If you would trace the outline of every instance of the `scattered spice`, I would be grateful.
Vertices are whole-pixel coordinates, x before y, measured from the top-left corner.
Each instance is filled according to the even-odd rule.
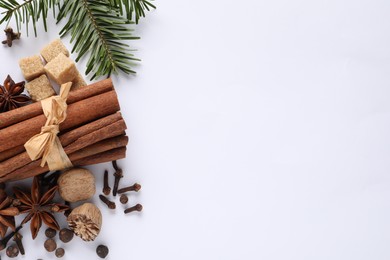
[[[107,205],[109,209],[115,209],[116,207],[116,206],[115,202],[110,201],[108,198],[101,194],[100,193],[99,197],[101,201]]]
[[[119,168],[116,161],[112,161],[113,168],[115,169],[115,173],[113,174],[115,178],[114,183],[113,192],[113,196],[116,196],[118,190],[119,184],[120,179],[123,178],[123,173],[122,169]]]
[[[67,218],[69,216],[72,210],[72,208],[70,206],[70,202],[66,201],[65,202],[64,204],[69,207],[68,208],[68,209],[64,211],[64,214]]]
[[[18,256],[19,252],[19,250],[16,245],[13,245],[9,246],[6,250],[6,255],[10,258],[14,258]]]
[[[4,30],[4,31],[6,35],[6,40],[2,41],[2,44],[6,44],[9,46],[7,47],[12,47],[12,44],[13,40],[17,40],[20,39],[20,35],[22,35],[18,32],[19,33],[14,33],[13,29],[9,27]]]
[[[72,230],[66,228],[62,228],[64,229],[61,229],[59,233],[59,237],[62,242],[67,243],[69,242],[73,239],[74,233]]]
[[[66,251],[62,248],[57,248],[55,252],[56,257],[58,258],[62,258],[64,256],[65,252]]]
[[[25,255],[25,252],[24,247],[22,243],[22,240],[23,236],[18,232],[16,233],[15,233],[14,237],[13,241],[14,240],[21,254],[21,255]]]
[[[122,204],[126,204],[128,201],[128,197],[124,194],[123,193],[120,197],[120,201]]]
[[[137,183],[136,183],[131,186],[119,189],[118,192],[118,194],[121,194],[126,192],[133,191],[137,192],[141,189],[141,185]]]
[[[96,251],[97,255],[101,258],[105,258],[108,255],[109,251],[108,247],[104,245],[99,245],[96,249]]]
[[[107,197],[110,194],[111,190],[110,186],[109,188],[108,179],[108,172],[106,169],[104,172],[104,183],[103,192]]]
[[[52,201],[59,186],[55,186],[42,195],[41,192],[41,188],[38,182],[38,178],[34,177],[31,189],[31,194],[26,193],[15,187],[13,189],[16,197],[20,200],[22,204],[18,207],[21,213],[28,213],[24,219],[21,224],[23,225],[31,220],[30,226],[32,238],[35,239],[43,222],[49,227],[56,230],[59,230],[59,226],[54,216],[50,211],[54,206],[57,212],[64,211],[69,208],[65,205],[54,203]]]
[[[57,245],[54,239],[50,238],[48,239],[44,242],[44,248],[49,252],[53,252],[55,249],[56,251]]]
[[[4,85],[0,85],[0,113],[9,111],[25,105],[29,104],[31,100],[31,98],[21,93],[24,91],[25,82],[24,81],[17,83],[15,83],[9,75],[8,75],[3,84]]]
[[[56,230],[51,228],[47,228],[45,231],[45,236],[48,238],[53,238],[55,237],[57,232]]]
[[[141,212],[143,210],[143,206],[140,204],[136,204],[135,206],[128,208],[123,212],[126,214],[127,214],[131,212],[136,211]]]
[[[0,241],[0,251],[6,248],[9,241],[22,227],[23,226],[19,226],[15,229],[16,230],[10,233],[6,236]]]
[[[85,241],[92,241],[96,238],[100,231],[102,223],[102,215],[98,207],[91,203],[85,203],[80,206],[73,209],[71,213],[67,219],[69,227],[73,230],[75,234]]]
[[[18,215],[19,211],[17,207],[12,206],[12,198],[8,197],[4,190],[1,190],[0,193],[0,237],[4,237],[6,233],[8,228],[10,228],[15,231],[15,220],[14,216]]]

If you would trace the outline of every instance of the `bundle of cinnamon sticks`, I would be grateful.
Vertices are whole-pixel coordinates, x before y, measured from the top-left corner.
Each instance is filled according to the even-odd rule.
[[[126,156],[126,146],[128,142],[128,138],[125,133],[126,125],[119,111],[120,107],[111,79],[106,79],[74,91],[70,92],[67,100],[68,106],[66,120],[60,124],[60,131],[59,138],[66,153],[74,166],[82,166],[106,162],[121,159]],[[19,180],[37,175],[48,171],[48,166],[40,167],[40,160],[31,161],[24,148],[24,143],[40,131],[46,120],[40,102],[39,102],[0,114],[0,182]]]

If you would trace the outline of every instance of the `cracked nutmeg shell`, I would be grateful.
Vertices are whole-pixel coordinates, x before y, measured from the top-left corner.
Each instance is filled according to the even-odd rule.
[[[102,223],[102,215],[98,207],[91,203],[84,203],[84,204],[72,210],[70,214],[67,219],[68,224],[75,234],[85,241],[92,241],[96,238],[100,231]]]

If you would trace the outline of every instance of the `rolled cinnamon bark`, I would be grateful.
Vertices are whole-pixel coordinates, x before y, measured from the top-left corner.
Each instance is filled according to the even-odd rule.
[[[100,141],[117,136],[122,135],[126,129],[126,125],[120,113],[116,113],[111,115],[71,131],[60,137],[60,140],[66,154],[68,155]],[[5,161],[0,163],[0,177],[16,171],[28,171],[40,165],[41,159],[32,162],[26,151]]]
[[[61,143],[64,147],[68,145],[72,142],[85,135],[102,128],[103,127],[119,120],[122,119],[120,112],[118,112],[103,118],[97,120],[73,130],[64,133],[59,136]],[[3,152],[0,152],[0,169],[1,167],[1,163],[15,156],[20,154],[25,151],[24,145],[20,145],[20,146],[12,148]],[[20,157],[17,161],[20,162]],[[1,169],[0,172],[1,174]]]
[[[114,113],[120,110],[119,103],[115,91],[110,91],[105,93],[95,96],[86,99],[72,104],[68,106],[66,119],[60,126],[60,132],[69,129],[74,128],[103,117]],[[43,127],[46,121],[46,118],[43,114],[35,117],[7,127],[0,130],[0,153],[23,144],[36,134],[40,133],[42,125]]]
[[[20,145],[20,146],[15,147],[5,151],[1,152],[0,153],[0,162],[4,161],[25,151],[24,145]]]
[[[30,105],[26,106],[0,114],[0,129],[4,128],[23,121],[43,114],[41,102],[37,102]],[[72,104],[85,99],[113,90],[113,84],[110,78],[89,85],[74,91],[70,92],[67,99],[67,105]]]
[[[128,137],[123,135],[117,137],[111,138],[92,145],[85,148],[74,153],[69,155],[69,157],[72,162],[74,166],[83,166],[111,161],[114,160],[118,160],[126,157],[126,146],[128,142]],[[19,180],[35,176],[48,171],[48,166],[42,167],[38,166],[30,170],[26,170],[23,168],[6,175],[0,177],[0,182],[11,181]]]

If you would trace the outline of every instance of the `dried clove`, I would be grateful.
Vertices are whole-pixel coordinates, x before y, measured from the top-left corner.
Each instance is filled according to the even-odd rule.
[[[109,209],[115,209],[116,207],[116,206],[115,202],[110,201],[108,198],[103,195],[99,195],[100,200],[107,205]]]
[[[117,194],[120,179],[123,177],[123,173],[122,169],[119,168],[116,161],[112,161],[113,168],[115,169],[114,178],[115,176],[113,191],[113,196],[116,196]]]
[[[141,185],[137,183],[136,183],[131,186],[119,189],[117,192],[119,193],[117,194],[121,194],[129,191],[133,191],[137,192],[141,189]]]
[[[17,40],[20,39],[20,35],[22,35],[18,32],[19,33],[14,33],[12,28],[9,27],[4,30],[4,31],[6,35],[7,39],[3,41],[2,40],[2,44],[6,44],[9,46],[7,47],[12,47],[12,44],[13,40]]]
[[[128,201],[128,197],[124,194],[123,193],[120,197],[120,201],[122,204],[126,204]]]
[[[14,240],[21,254],[21,255],[25,255],[25,252],[24,247],[22,243],[22,240],[23,236],[18,232],[16,233],[15,234],[13,240]]]
[[[138,212],[142,211],[143,207],[141,204],[136,204],[136,205],[125,210],[124,213],[127,214],[134,211],[138,211]]]
[[[0,251],[6,248],[9,241],[23,226],[20,226],[16,228],[15,231],[14,231],[10,233],[6,236],[0,241]]]
[[[105,170],[104,175],[104,183],[103,192],[107,197],[110,194],[111,190],[110,186],[109,188],[108,179],[108,172],[109,171]]]
[[[72,210],[70,206],[70,202],[66,201],[65,202],[64,204],[68,206],[70,208],[68,210],[64,211],[64,214],[67,218],[69,216]]]

